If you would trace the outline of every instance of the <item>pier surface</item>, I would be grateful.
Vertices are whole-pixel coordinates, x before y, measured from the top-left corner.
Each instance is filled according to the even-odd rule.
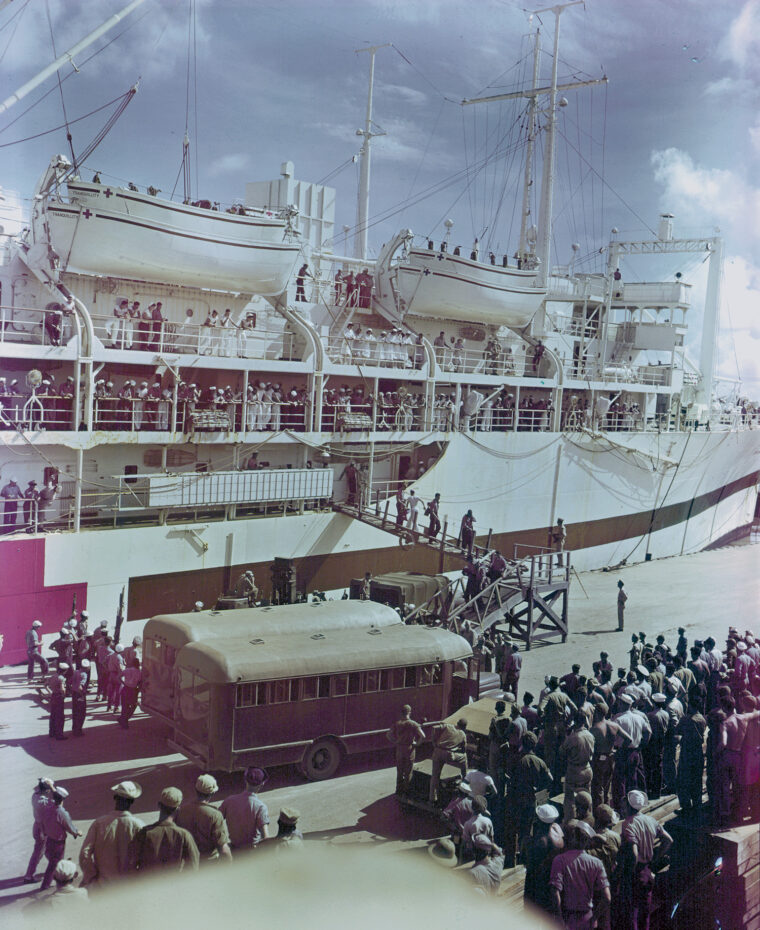
[[[48,718],[35,690],[26,685],[25,665],[0,668],[0,769],[2,776],[0,811],[6,852],[0,865],[0,899],[4,927],[21,923],[21,908],[34,897],[39,886],[21,884],[31,848],[31,812],[29,797],[38,777],[48,775],[69,789],[68,809],[77,827],[85,833],[92,819],[113,809],[110,787],[126,777],[138,781],[144,789],[132,812],[146,822],[154,821],[158,796],[165,786],[176,785],[190,798],[199,769],[182,756],[166,751],[167,726],[141,713],[135,716],[128,732],[121,730],[113,714],[106,715],[99,703],[86,723],[84,738],[53,742],[47,736]],[[689,641],[711,635],[723,646],[729,625],[758,630],[758,607],[760,603],[760,545],[741,545],[629,566],[618,570],[586,572],[572,579],[569,635],[566,644],[537,646],[525,655],[520,690],[538,694],[546,674],[564,674],[577,661],[588,674],[601,649],[608,651],[613,667],[627,666],[631,632],[645,631],[651,641],[659,632],[674,646],[679,625],[684,627]],[[360,844],[392,850],[415,847],[444,832],[436,822],[421,815],[401,813],[394,796],[395,774],[391,751],[348,759],[335,780],[307,784],[290,766],[273,770],[261,796],[268,806],[273,824],[282,805],[298,808],[305,839],[328,841],[333,845]],[[625,631],[617,632],[617,579],[623,579],[628,597]],[[240,775],[229,775],[220,780],[220,791],[215,800],[240,790]],[[81,840],[67,842],[66,857],[77,858]],[[133,634],[127,623],[123,639]]]

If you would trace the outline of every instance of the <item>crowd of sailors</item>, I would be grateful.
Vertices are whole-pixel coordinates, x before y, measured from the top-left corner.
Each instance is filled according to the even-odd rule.
[[[449,834],[429,845],[431,856],[485,894],[497,893],[504,872],[520,862],[525,868],[524,899],[555,917],[568,930],[648,927],[658,873],[668,865],[672,838],[659,820],[646,812],[667,796],[677,796],[680,818],[691,832],[760,822],[760,647],[752,631],[730,628],[724,649],[711,637],[690,644],[682,627],[672,647],[663,635],[632,634],[626,661],[616,668],[605,650],[585,670],[579,662],[561,674],[547,676],[539,696],[519,690],[523,655],[507,634],[465,624],[462,630],[485,666],[497,670],[504,694],[492,711],[486,743],[476,746],[464,720],[432,728],[433,766],[429,800],[440,809]],[[170,785],[160,793],[158,821],[149,826],[128,813],[142,789],[129,779],[111,788],[115,809],[96,818],[86,834],[77,863],[66,859],[66,839],[83,835],[65,810],[68,789],[42,777],[33,792],[33,848],[23,881],[38,882],[37,865],[46,857],[41,889],[57,884],[55,894],[68,894],[81,876],[81,896],[148,869],[193,870],[211,861],[227,862],[270,841],[266,803],[256,795],[266,781],[265,771],[248,769],[243,793],[213,804],[219,786],[210,774],[199,775],[192,800]],[[136,707],[141,683],[141,639],[124,648],[103,622],[91,633],[86,610],[68,619],[51,648],[56,657],[50,664],[42,655],[38,620],[27,633],[28,677],[31,683],[38,665],[49,695],[51,740],[66,740],[64,706],[70,698],[72,737],[82,737],[89,703],[101,702],[126,730]],[[396,794],[409,797],[415,750],[424,735],[407,705],[387,733],[396,747]],[[297,826],[299,813],[288,808],[279,815],[278,837],[295,836],[298,852],[309,848]],[[446,763],[460,770],[462,779],[451,801],[442,800],[441,772]]]
[[[433,857],[450,866],[471,861],[470,878],[487,893],[497,892],[504,871],[520,863],[525,866],[524,899],[555,917],[567,929],[586,928],[637,930],[648,927],[658,873],[668,866],[672,837],[648,810],[666,796],[677,795],[679,817],[688,833],[760,822],[760,648],[752,631],[730,629],[724,650],[710,637],[690,644],[682,627],[673,648],[662,635],[632,634],[627,661],[616,669],[605,650],[585,670],[579,662],[563,674],[547,676],[540,695],[519,691],[523,655],[507,634],[485,633],[465,625],[463,633],[500,676],[504,699],[496,703],[489,725],[485,760],[478,769],[465,721],[433,730],[433,775],[446,763],[460,769],[463,781],[443,814],[452,832],[430,850]],[[410,772],[403,749],[415,743],[412,735],[396,758],[400,773]],[[397,781],[398,794],[410,791],[408,776]],[[436,801],[440,783],[430,785],[431,798]],[[403,718],[396,726],[404,734]]]

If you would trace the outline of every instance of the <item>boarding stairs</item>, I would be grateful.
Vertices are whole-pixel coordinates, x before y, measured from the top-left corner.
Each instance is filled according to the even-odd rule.
[[[560,640],[565,643],[568,632],[568,599],[571,571],[568,553],[563,553],[563,565],[555,565],[556,553],[546,550],[541,552],[510,560],[503,576],[493,581],[474,597],[464,602],[457,600],[458,589],[464,588],[464,579],[458,579],[451,593],[450,606],[444,619],[445,625],[455,632],[462,632],[465,622],[479,635],[497,624],[501,631],[508,632],[513,641],[523,643],[526,650],[530,650],[533,644]],[[421,605],[406,618],[414,621],[416,614],[425,612],[427,605]]]
[[[463,565],[467,560],[467,554],[460,544],[457,537],[450,536],[447,532],[448,524],[444,522],[442,529],[436,538],[429,539],[423,527],[415,531],[408,529],[406,525],[396,526],[395,515],[390,513],[391,499],[382,502],[378,502],[369,509],[360,503],[337,502],[333,504],[333,510],[394,535],[398,538],[402,548],[410,550],[419,545],[437,552],[439,557],[439,572],[443,572],[444,566],[454,559],[457,567]],[[477,545],[473,547],[473,554],[479,558],[488,555],[490,550],[490,532],[485,546]]]

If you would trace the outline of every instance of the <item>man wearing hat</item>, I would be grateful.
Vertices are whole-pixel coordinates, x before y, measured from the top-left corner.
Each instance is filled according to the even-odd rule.
[[[401,710],[401,718],[395,722],[387,732],[387,738],[396,746],[396,765],[397,773],[395,794],[404,795],[408,790],[416,754],[416,748],[425,738],[424,731],[420,725],[411,718],[412,707],[406,703]]]
[[[458,720],[455,726],[450,724],[438,724],[433,729],[433,743],[432,770],[429,793],[429,803],[436,803],[440,784],[440,775],[445,763],[459,768],[463,779],[467,771],[467,750],[466,735],[467,721],[463,718]]]
[[[115,811],[96,818],[91,825],[83,842],[79,857],[79,862],[83,877],[82,885],[105,885],[123,878],[136,868],[136,850],[135,841],[138,833],[145,825],[141,820],[133,816],[130,809],[142,792],[140,785],[127,779],[111,787]]]
[[[699,699],[696,694],[689,698],[688,711],[676,725],[675,736],[680,739],[680,753],[676,781],[676,788],[682,813],[687,816],[700,814],[702,806],[704,760],[704,740],[707,727],[707,722],[700,711]]]
[[[462,834],[465,825],[474,815],[472,791],[467,782],[461,781],[457,788],[457,794],[449,803],[443,813],[443,820],[451,831],[451,841],[458,853],[461,849]]]
[[[661,796],[663,772],[663,756],[666,736],[670,725],[670,717],[665,705],[668,698],[663,694],[659,692],[652,695],[653,709],[646,714],[651,728],[652,734],[642,751],[642,755],[649,798],[657,799]]]
[[[250,767],[245,770],[245,790],[241,793],[229,796],[222,802],[220,810],[227,824],[231,848],[249,850],[258,846],[268,835],[269,814],[266,804],[258,798],[257,791],[265,784],[267,777],[263,769]]]
[[[35,871],[44,851],[45,843],[45,837],[42,827],[42,818],[44,810],[48,805],[52,804],[51,793],[55,786],[51,778],[41,777],[34,789],[31,800],[33,815],[33,836],[34,844],[33,851],[28,864],[23,883],[33,883],[35,879]]]
[[[6,533],[10,533],[15,530],[17,519],[18,505],[18,501],[23,499],[23,494],[19,485],[15,477],[10,477],[9,481],[0,490],[0,497],[4,499],[3,530]]]
[[[123,656],[124,648],[122,644],[117,644],[113,647],[113,651],[108,657],[106,667],[108,677],[107,692],[107,705],[106,712],[113,710],[114,712],[119,711],[122,687],[122,676],[125,666]]]
[[[473,838],[477,835],[486,835],[493,843],[494,839],[494,828],[485,797],[479,796],[472,799],[473,814],[464,825],[462,832],[462,851],[463,857],[470,858],[474,855]]]
[[[553,778],[546,763],[536,753],[538,738],[534,732],[528,732],[522,735],[520,754],[513,768],[507,792],[506,805],[506,815],[504,823],[504,839],[505,867],[510,868],[514,867],[516,850],[530,833],[530,828],[536,807],[536,797],[538,793],[550,789],[553,783]]]
[[[501,877],[504,866],[504,857],[501,849],[493,841],[487,834],[477,834],[472,839],[472,846],[474,854],[474,863],[470,871],[470,877],[477,888],[481,888],[487,894],[495,895],[500,886]]]
[[[200,858],[198,848],[191,833],[175,823],[176,813],[182,802],[183,794],[177,787],[168,787],[162,791],[159,802],[159,818],[156,822],[141,828],[136,837],[136,866],[138,871],[147,872],[167,869],[175,871],[192,870],[197,872]]]
[[[566,930],[583,930],[592,926],[609,927],[609,909],[611,898],[609,882],[602,863],[586,851],[594,830],[587,824],[577,822],[566,828],[567,850],[559,854],[553,861],[550,876],[550,883],[554,912],[560,917]]]
[[[55,884],[55,890],[51,895],[41,896],[29,906],[37,913],[51,912],[63,920],[79,917],[85,917],[89,906],[88,892],[85,888],[75,886],[74,882],[78,873],[75,863],[69,859],[63,859],[57,865],[53,873],[53,877]]]
[[[595,739],[587,727],[587,721],[584,715],[578,712],[573,720],[572,729],[564,741],[560,749],[560,754],[566,761],[566,770],[564,782],[564,821],[567,822],[575,817],[575,797],[578,792],[587,792],[591,789],[592,777],[591,761],[594,754]]]
[[[651,736],[651,727],[645,715],[633,709],[633,696],[621,690],[618,694],[618,704],[622,710],[613,718],[618,730],[616,737],[616,752],[613,782],[613,799],[615,808],[620,810],[620,803],[625,794],[634,789],[646,789],[646,782],[641,753],[641,747]]]
[[[625,915],[627,928],[648,927],[652,908],[652,894],[655,880],[652,865],[657,844],[657,859],[664,857],[672,844],[673,840],[660,823],[653,818],[640,812],[648,803],[647,795],[641,790],[628,791],[626,802],[626,817],[622,825],[621,836],[621,855],[624,868],[621,886],[621,914]]]
[[[521,857],[526,870],[524,884],[524,901],[532,904],[547,913],[551,912],[552,905],[549,881],[553,862],[562,850],[564,845],[564,837],[562,829],[558,824],[559,812],[552,804],[543,804],[535,809],[535,817],[532,834],[527,837],[522,846]]]
[[[284,850],[298,850],[303,849],[303,835],[297,825],[301,813],[297,809],[290,807],[282,808],[278,817],[278,831],[277,835],[274,839],[277,851]]]
[[[211,774],[202,774],[195,782],[196,799],[184,802],[177,813],[176,823],[191,833],[197,845],[202,862],[221,859],[232,861],[228,829],[223,815],[211,802],[211,797],[219,790],[216,780]]]
[[[595,835],[589,848],[590,853],[600,859],[605,869],[608,879],[612,877],[616,864],[621,842],[619,834],[614,830],[614,826],[619,822],[619,815],[607,804],[599,804],[594,811],[594,825]]]
[[[67,739],[64,735],[65,715],[64,707],[66,686],[67,684],[65,675],[71,667],[66,663],[58,663],[58,670],[53,670],[47,679],[46,683],[50,693],[49,702],[49,737],[60,741]]]
[[[83,834],[74,826],[70,816],[63,806],[64,800],[69,796],[69,792],[62,786],[57,785],[52,788],[52,802],[42,809],[41,820],[42,831],[45,836],[45,853],[48,863],[41,885],[41,890],[45,890],[51,884],[56,866],[64,857],[67,834],[73,837],[79,837]]]
[[[622,631],[624,628],[624,615],[627,599],[627,595],[624,590],[624,583],[622,580],[618,580],[617,584],[618,590],[617,603],[618,631]]]
[[[40,666],[40,671],[43,676],[47,676],[49,668],[47,660],[41,654],[41,640],[40,631],[43,623],[39,620],[34,620],[30,629],[25,632],[25,641],[28,661],[27,670],[27,682],[30,683],[33,679],[35,662],[38,662]]]
[[[22,507],[23,515],[23,525],[27,528],[27,532],[32,532],[36,521],[37,501],[39,498],[39,493],[37,489],[37,481],[31,480],[24,492],[23,496],[24,498]]]
[[[79,669],[73,669],[70,681],[70,687],[72,703],[72,736],[80,738],[83,734],[83,727],[87,711],[87,692],[89,681],[90,661],[82,658]]]

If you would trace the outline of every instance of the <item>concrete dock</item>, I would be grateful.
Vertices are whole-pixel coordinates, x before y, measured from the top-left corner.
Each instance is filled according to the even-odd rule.
[[[144,792],[132,810],[147,823],[155,819],[156,802],[162,788],[174,784],[191,797],[198,769],[181,756],[166,751],[167,727],[141,713],[135,717],[127,733],[119,728],[114,715],[106,715],[99,704],[86,724],[84,738],[53,742],[47,736],[47,716],[35,690],[26,685],[25,666],[0,668],[0,767],[3,789],[0,795],[0,813],[6,852],[0,865],[0,898],[4,926],[15,925],[23,906],[36,895],[38,886],[21,883],[30,852],[32,819],[29,798],[38,777],[48,775],[70,791],[67,807],[79,829],[85,832],[93,818],[112,809],[110,786],[128,777],[141,783]],[[660,632],[674,646],[678,626],[684,626],[689,641],[712,634],[721,645],[730,626],[760,630],[760,545],[744,545],[630,566],[614,572],[588,572],[573,578],[570,609],[570,634],[565,644],[537,646],[525,655],[520,688],[538,694],[546,674],[564,674],[577,661],[588,674],[601,649],[608,651],[613,667],[627,666],[631,632],[645,631],[651,640]],[[335,780],[308,784],[290,768],[275,769],[262,793],[274,822],[281,806],[296,806],[301,812],[301,826],[307,839],[329,841],[332,845],[358,844],[394,850],[416,847],[442,832],[437,823],[423,816],[402,814],[394,797],[395,773],[390,752],[349,760]],[[625,631],[617,633],[617,579],[623,579],[628,597]],[[238,775],[224,779],[217,800],[241,788]],[[76,860],[81,841],[68,841],[66,855]],[[129,624],[122,638],[131,636]]]

